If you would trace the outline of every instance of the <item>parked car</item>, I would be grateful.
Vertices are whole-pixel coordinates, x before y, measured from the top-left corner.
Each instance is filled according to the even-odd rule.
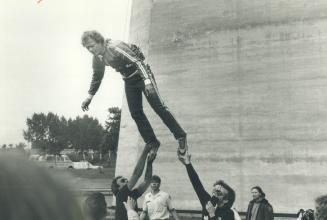
[[[81,161],[79,162],[73,162],[73,168],[76,169],[103,169],[103,166],[92,165],[90,162],[86,161]]]
[[[62,156],[56,155],[46,155],[38,158],[38,162],[39,161],[45,165],[46,167],[53,168],[70,168],[70,169],[74,168],[73,163],[69,158],[67,155],[60,155]]]

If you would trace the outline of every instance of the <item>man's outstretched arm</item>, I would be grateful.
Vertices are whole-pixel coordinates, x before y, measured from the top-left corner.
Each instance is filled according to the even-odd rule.
[[[91,102],[93,97],[98,90],[101,84],[104,74],[105,70],[105,66],[98,61],[97,58],[93,57],[93,72],[92,79],[88,93],[89,95],[83,102],[81,107],[83,111],[87,111],[89,109],[88,107]]]
[[[141,176],[143,172],[146,160],[148,154],[151,149],[151,145],[146,145],[135,167],[131,177],[128,182],[127,185],[130,190],[132,190],[135,185],[136,184],[138,180]],[[151,166],[152,168],[152,165]]]
[[[191,156],[187,151],[186,154],[183,156],[179,156],[179,160],[185,165],[189,178],[196,193],[200,201],[202,206],[205,207],[206,203],[210,200],[211,197],[210,196],[206,191],[203,186],[200,180],[198,175],[194,169],[191,163]]]
[[[149,186],[150,185],[153,171],[153,167],[152,165],[154,160],[156,156],[156,154],[149,154],[147,161],[147,165],[145,174],[144,179],[144,180],[137,188],[138,192],[141,194],[143,194]]]

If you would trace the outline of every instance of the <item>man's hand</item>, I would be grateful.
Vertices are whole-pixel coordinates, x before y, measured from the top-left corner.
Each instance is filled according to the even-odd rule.
[[[138,214],[135,209],[136,209],[136,202],[133,198],[129,197],[128,196],[127,202],[123,202],[124,205],[127,211],[127,215],[129,220],[139,220],[139,218]]]
[[[148,163],[152,163],[155,159],[157,155],[156,153],[150,153],[152,152],[149,153],[147,159],[148,157]]]
[[[212,201],[208,201],[208,203],[206,205],[206,209],[209,214],[210,218],[214,217],[215,215],[215,211],[216,209],[211,202]]]
[[[152,144],[151,143],[147,143],[146,145],[145,143],[144,151],[147,153],[149,153],[152,148]]]
[[[148,79],[146,80],[145,81],[145,89],[144,91],[146,96],[151,96],[149,95],[155,94],[156,90],[155,92],[155,88],[151,82],[147,84],[147,82],[146,84],[147,80],[150,80]]]
[[[133,197],[128,197],[127,202],[123,202],[125,207],[127,211],[130,210],[135,210],[136,208],[136,203],[135,199],[131,198]]]
[[[82,110],[85,111],[89,110],[89,107],[88,107],[92,100],[92,98],[91,97],[87,97],[83,102],[81,106]]]
[[[181,162],[182,163],[185,165],[187,165],[191,163],[191,154],[187,153],[189,152],[187,150],[186,153],[183,155],[182,155],[178,153],[178,158]]]

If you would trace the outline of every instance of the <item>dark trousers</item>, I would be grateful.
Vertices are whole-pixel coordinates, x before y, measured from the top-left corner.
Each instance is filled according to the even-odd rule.
[[[125,80],[125,90],[128,106],[132,117],[136,123],[139,131],[143,139],[146,143],[157,140],[153,130],[143,110],[142,97],[142,91],[143,93],[145,88],[143,80],[140,76],[136,75],[136,76]],[[151,107],[162,120],[169,129],[173,134],[176,139],[187,136],[185,132],[168,109],[164,104],[160,97],[154,78],[152,78],[152,83],[156,90],[155,94],[146,95],[147,100]]]

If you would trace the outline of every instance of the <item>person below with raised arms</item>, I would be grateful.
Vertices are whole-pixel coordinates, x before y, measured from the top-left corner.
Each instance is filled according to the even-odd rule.
[[[227,184],[224,181],[220,180],[217,181],[213,184],[212,193],[211,195],[205,190],[201,182],[197,173],[193,167],[191,160],[191,155],[187,152],[183,155],[179,155],[179,159],[185,166],[190,180],[197,195],[202,207],[202,220],[233,220],[240,219],[238,213],[233,210],[232,207],[235,200],[235,191]]]
[[[150,153],[151,147],[150,145],[146,145],[135,167],[131,177],[129,180],[122,176],[118,176],[114,178],[111,185],[111,189],[116,198],[115,220],[127,220],[128,218],[126,210],[124,204],[127,200],[128,196],[136,200],[144,193],[150,184],[151,179],[152,175],[152,164],[155,158],[156,154]],[[144,181],[142,182],[136,187],[135,186],[142,174],[145,166],[146,163],[146,169],[144,177]]]

